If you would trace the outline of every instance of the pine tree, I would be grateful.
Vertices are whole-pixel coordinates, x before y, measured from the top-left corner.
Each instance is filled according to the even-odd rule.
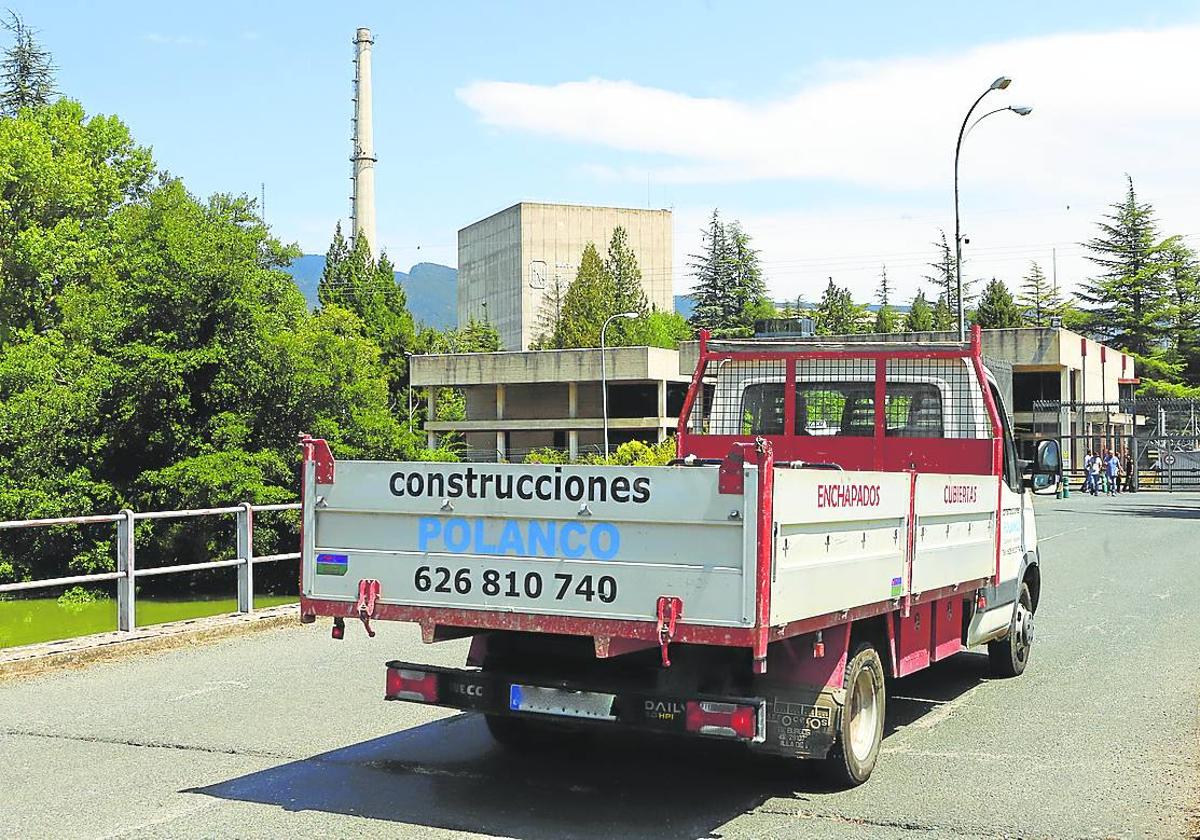
[[[958,290],[955,250],[950,248],[944,231],[940,231],[940,241],[933,243],[938,255],[935,261],[928,264],[932,272],[924,276],[925,280],[933,284],[938,290],[938,302],[935,306],[934,312],[935,330],[957,330]],[[970,280],[963,276],[963,303],[964,315],[973,298],[970,290],[976,281]],[[951,313],[947,319],[945,312]]]
[[[928,332],[934,330],[933,312],[922,290],[918,290],[911,304],[910,309],[905,318],[905,329],[909,332]]]
[[[752,334],[754,322],[757,318],[774,316],[775,309],[768,296],[757,249],[753,248],[751,238],[736,221],[726,224],[720,220],[719,211],[714,210],[708,226],[702,232],[703,253],[692,255],[690,264],[697,281],[693,296],[696,302],[691,319],[693,326],[709,329],[714,336],[747,336]]]
[[[530,349],[564,349],[565,345],[562,327],[564,307],[568,284],[564,282],[560,274],[556,271],[553,278],[544,291],[540,308],[538,324],[540,333]]]
[[[726,281],[730,256],[725,226],[720,219],[718,210],[714,209],[712,216],[706,229],[701,232],[703,253],[690,255],[690,266],[696,279],[696,284],[693,294],[695,305],[690,321],[695,327],[708,329],[715,332],[726,326],[727,317],[732,310]]]
[[[642,286],[642,274],[635,255],[629,246],[627,233],[623,227],[618,226],[613,230],[604,264],[604,269],[611,281],[613,294],[608,315],[619,313],[634,312],[644,316],[650,309]],[[627,343],[629,323],[626,319],[619,319],[610,326],[607,336],[612,336],[614,345]]]
[[[941,293],[938,297],[932,309],[932,329],[939,331],[952,331],[957,332],[957,312],[950,304],[945,293]]]
[[[733,318],[732,326],[737,332],[748,336],[753,334],[754,322],[759,317],[770,317],[774,312],[774,307],[767,298],[767,291],[759,260],[759,251],[751,246],[751,238],[741,227],[739,222],[734,221],[727,226],[726,235],[730,251],[730,303],[731,311],[727,314]]]
[[[416,327],[407,306],[406,292],[396,281],[394,266],[384,252],[377,261],[372,258],[365,237],[360,237],[351,244],[344,238],[339,222],[326,257],[326,262],[318,288],[318,299],[322,307],[337,306],[354,313],[360,319],[365,333],[379,348],[387,376],[393,408],[402,403],[401,392],[408,384],[407,356],[416,344]]]
[[[1195,252],[1184,244],[1180,236],[1169,237],[1162,245],[1161,254],[1170,294],[1169,314],[1172,361],[1180,365],[1182,378],[1186,384],[1200,385],[1200,263]]]
[[[1023,324],[1022,312],[1015,302],[1011,293],[1001,279],[993,278],[986,287],[974,315],[974,322],[983,328],[998,329],[1021,327]]]
[[[604,321],[614,312],[615,287],[594,244],[589,242],[583,252],[575,279],[571,282],[566,291],[562,313],[562,341],[564,348],[597,347],[600,343],[600,332]]]
[[[1098,225],[1102,233],[1084,245],[1092,254],[1087,258],[1100,269],[1098,275],[1085,281],[1078,296],[1087,304],[1089,330],[1098,339],[1132,353],[1147,356],[1159,347],[1167,325],[1168,293],[1163,264],[1156,246],[1156,223],[1151,205],[1138,200],[1131,177],[1127,176],[1128,185],[1125,200],[1111,206],[1111,210]]]
[[[854,303],[850,291],[835,284],[830,277],[827,286],[815,311],[817,334],[824,335],[853,334],[862,331],[862,324],[865,308]]]
[[[880,306],[876,314],[874,326],[874,331],[880,333],[889,333],[898,331],[900,327],[900,321],[899,314],[890,306],[891,288],[887,272],[886,265],[882,265],[880,282],[877,292],[877,296]]]
[[[1058,293],[1045,276],[1038,263],[1035,261],[1031,263],[1030,271],[1022,281],[1021,290],[1016,299],[1024,312],[1025,323],[1037,327],[1049,326],[1050,318],[1061,315],[1063,302]]]
[[[15,115],[22,107],[33,107],[47,104],[57,92],[54,79],[55,68],[52,63],[50,53],[34,39],[36,32],[27,26],[19,15],[10,11],[2,24],[4,29],[13,34],[13,43],[5,52],[0,62],[0,78],[2,85],[0,92],[0,114]]]

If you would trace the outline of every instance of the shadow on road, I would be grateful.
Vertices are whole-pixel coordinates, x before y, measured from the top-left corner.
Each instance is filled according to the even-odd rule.
[[[1200,519],[1200,505],[1155,505],[1142,507],[1118,507],[1108,508],[1108,512],[1155,518]]]
[[[533,840],[643,836],[695,839],[776,797],[836,795],[811,764],[752,754],[738,746],[706,741],[605,737],[586,750],[521,754],[499,748],[492,740],[481,717],[468,713],[189,791],[228,800],[274,805],[290,811],[311,810]],[[964,653],[917,675],[891,683],[896,699],[889,703],[886,737],[984,681],[987,657]]]

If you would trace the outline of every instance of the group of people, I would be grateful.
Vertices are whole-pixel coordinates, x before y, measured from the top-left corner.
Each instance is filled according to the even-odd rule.
[[[1113,496],[1122,492],[1132,492],[1134,467],[1132,457],[1127,449],[1117,453],[1110,449],[1089,450],[1084,462],[1085,481],[1082,490],[1094,496],[1103,493]]]

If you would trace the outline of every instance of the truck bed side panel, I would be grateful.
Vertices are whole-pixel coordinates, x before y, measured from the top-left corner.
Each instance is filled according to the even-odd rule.
[[[915,549],[912,572],[912,592],[918,593],[993,574],[996,563],[996,520],[999,486],[995,476],[923,474],[916,478],[916,522]]]
[[[907,520],[909,515],[910,477],[904,473],[820,471],[780,469],[776,471],[774,499],[776,534],[770,623],[779,624],[900,597],[907,543]]]

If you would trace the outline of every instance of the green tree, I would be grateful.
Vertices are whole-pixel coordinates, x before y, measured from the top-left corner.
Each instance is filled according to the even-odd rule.
[[[560,274],[556,271],[553,278],[545,288],[540,306],[538,320],[539,333],[532,345],[532,349],[564,349],[565,345],[562,327],[565,302],[568,284],[564,282]]]
[[[932,310],[922,290],[918,290],[905,317],[905,330],[909,332],[927,332],[935,329]]]
[[[718,210],[714,210],[708,226],[701,232],[703,252],[691,256],[691,267],[697,283],[693,294],[696,303],[690,320],[695,327],[709,329],[716,337],[743,337],[751,335],[756,318],[771,317],[775,314],[775,307],[768,299],[758,251],[753,247],[751,238],[736,221],[727,224],[721,221]]]
[[[1025,322],[1030,326],[1041,327],[1049,326],[1050,319],[1057,316],[1061,317],[1064,303],[1057,290],[1045,276],[1038,263],[1033,260],[1029,272],[1022,281],[1021,290],[1017,296],[1016,301],[1023,309]]]
[[[1087,305],[1089,330],[1097,339],[1140,356],[1149,356],[1159,348],[1167,328],[1169,299],[1163,264],[1157,242],[1157,232],[1153,209],[1149,203],[1139,201],[1131,177],[1127,176],[1126,199],[1111,206],[1111,210],[1098,225],[1101,233],[1084,244],[1091,253],[1088,258],[1098,269],[1097,275],[1084,281],[1078,295]]]
[[[115,118],[86,118],[78,104],[62,100],[0,120],[0,184],[19,184],[19,189],[0,189],[0,252],[8,340],[0,346],[0,519],[108,512],[124,506],[186,508],[243,501],[274,502],[295,498],[296,436],[303,431],[325,436],[340,458],[423,458],[421,442],[392,411],[383,356],[362,316],[330,300],[312,314],[284,269],[299,252],[273,238],[248,197],[219,194],[200,202],[176,179],[163,175],[152,189],[146,183],[154,164]],[[113,568],[110,540],[79,528],[68,533],[0,532],[0,579],[43,577]],[[139,550],[139,561],[151,565],[213,558],[229,548],[219,523],[166,523]],[[256,528],[256,544],[268,552],[295,541],[295,516]],[[201,574],[168,582],[172,586],[213,586],[218,578]],[[44,270],[58,282],[53,288],[23,282]]]
[[[865,307],[854,303],[849,290],[838,286],[830,279],[815,312],[817,334],[822,335],[848,334],[862,332],[862,325],[866,312]]]
[[[651,346],[675,349],[681,341],[690,340],[693,336],[693,331],[687,320],[677,312],[665,312],[658,310],[653,310],[645,316],[629,322],[627,335],[628,343],[633,346]]]
[[[877,298],[879,305],[876,315],[873,330],[879,333],[889,333],[898,331],[900,327],[900,319],[899,315],[890,303],[892,291],[887,273],[886,264],[881,269],[880,283],[877,292]]]
[[[376,262],[372,257],[365,237],[359,237],[351,243],[344,238],[339,223],[336,227],[318,287],[318,298],[322,306],[338,306],[354,313],[362,322],[366,336],[380,348],[382,363],[387,373],[390,399],[394,410],[406,410],[407,401],[401,398],[408,382],[407,355],[413,351],[416,341],[416,330],[413,318],[407,307],[406,293],[395,277],[395,269],[384,251]]]
[[[0,347],[18,331],[44,332],[59,322],[59,297],[68,286],[86,282],[104,261],[112,216],[117,209],[143,198],[150,186],[154,169],[149,150],[134,143],[126,126],[115,117],[87,116],[80,104],[64,99],[45,107],[21,111],[16,117],[0,119]]]
[[[993,278],[986,286],[974,315],[974,322],[983,328],[991,328],[995,329],[1023,327],[1023,317],[1021,309],[1015,302],[1011,293],[1001,279]]]
[[[0,114],[17,115],[21,109],[46,105],[57,92],[54,77],[54,68],[50,54],[35,38],[36,32],[26,25],[22,18],[16,13],[9,11],[7,17],[2,23],[3,28],[12,35],[13,42],[5,51],[0,63]]]
[[[635,255],[629,246],[627,233],[623,227],[618,226],[613,231],[604,262],[604,271],[609,277],[613,295],[607,315],[625,312],[635,312],[643,316],[650,310],[642,286],[642,274]],[[630,345],[630,319],[619,319],[610,326],[606,339],[610,336],[613,345]]]
[[[692,295],[695,301],[691,321],[695,327],[708,329],[714,332],[726,327],[734,311],[733,301],[727,281],[732,254],[728,244],[725,226],[720,218],[718,210],[714,209],[706,228],[701,231],[702,253],[690,255],[690,263],[696,282]]]
[[[939,295],[932,309],[931,317],[934,330],[943,331],[957,331],[957,314],[944,293]]]
[[[564,300],[561,343],[565,347],[595,347],[600,345],[600,331],[603,323],[614,311],[613,304],[616,294],[611,276],[607,272],[594,243],[588,243],[584,249],[575,278],[568,287]]]
[[[1170,303],[1168,311],[1171,359],[1181,366],[1180,373],[1184,381],[1190,385],[1200,385],[1200,263],[1195,252],[1184,243],[1181,237],[1172,236],[1163,243],[1160,252],[1170,296]]]

